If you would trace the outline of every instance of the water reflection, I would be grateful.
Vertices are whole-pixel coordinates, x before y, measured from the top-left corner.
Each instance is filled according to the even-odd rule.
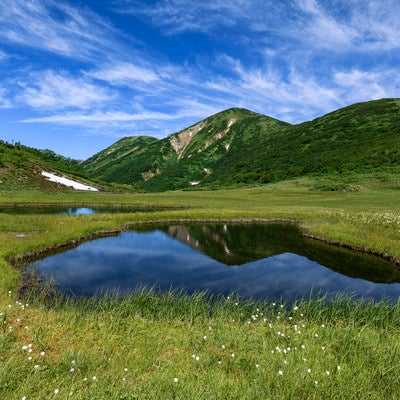
[[[159,211],[166,208],[161,208],[141,206],[131,207],[127,206],[123,207],[83,207],[55,206],[50,205],[46,206],[24,206],[19,205],[15,206],[4,206],[0,207],[0,213],[16,215],[41,215],[45,214],[49,215],[86,215],[104,213],[126,213],[149,212]]]
[[[226,295],[234,291],[242,296],[260,299],[269,298],[283,298],[290,301],[309,297],[310,291],[328,293],[329,298],[341,293],[378,300],[384,298],[396,301],[400,293],[400,272],[396,266],[380,259],[329,246],[302,238],[295,226],[276,224],[228,225],[188,225],[160,226],[156,229],[143,227],[135,231],[125,232],[118,236],[99,239],[85,243],[74,249],[32,263],[39,274],[55,280],[61,290],[84,296],[93,295],[102,291],[112,291],[129,292],[138,287],[155,287],[163,291],[171,289],[183,289],[188,293],[203,290]]]

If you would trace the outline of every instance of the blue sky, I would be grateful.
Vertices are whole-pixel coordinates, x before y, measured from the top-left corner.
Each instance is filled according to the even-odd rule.
[[[84,159],[103,149],[122,137],[134,135],[149,135],[161,138],[178,131],[208,116],[230,107],[243,107],[292,123],[303,122],[352,103],[387,97],[400,97],[400,2],[396,0],[220,0],[191,1],[187,0],[7,0],[0,3],[0,138],[38,148],[47,148],[69,157]]]

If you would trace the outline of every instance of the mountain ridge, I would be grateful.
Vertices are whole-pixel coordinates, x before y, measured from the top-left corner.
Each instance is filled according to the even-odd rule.
[[[136,151],[129,153],[129,148],[121,149],[130,154],[117,159],[106,153],[113,145],[85,161],[82,166],[90,176],[110,182],[128,184],[144,190],[155,191],[182,189],[194,186],[205,187],[215,187],[249,183],[267,183],[304,175],[351,171],[359,171],[400,165],[400,99],[381,99],[358,103],[336,110],[312,120],[293,125],[243,108],[231,108],[213,115],[163,139],[153,139]],[[104,165],[95,162],[97,156],[108,160]]]
[[[377,184],[388,182],[387,187],[399,187],[400,165],[400,99],[381,99],[351,105],[299,124],[291,124],[242,108],[232,108],[222,111],[162,139],[146,136],[130,136],[121,139],[82,163],[56,154],[50,150],[40,150],[24,146],[17,142],[11,144],[0,140],[0,190],[38,189],[43,190],[69,190],[45,179],[40,172],[45,171],[80,181],[104,190],[143,191],[160,191],[180,189],[213,189],[279,182],[287,179],[307,177],[315,182],[310,184],[319,190],[341,190],[351,181],[351,190],[360,186],[359,178],[374,175]]]

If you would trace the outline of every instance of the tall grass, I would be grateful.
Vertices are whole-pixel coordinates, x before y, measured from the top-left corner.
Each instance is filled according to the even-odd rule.
[[[327,305],[324,300],[306,301],[291,305],[272,301],[258,302],[244,301],[236,297],[210,299],[205,292],[189,296],[175,292],[162,294],[143,290],[132,296],[110,296],[99,299],[68,299],[54,298],[50,308],[37,299],[28,307],[24,301],[11,304],[1,311],[3,320],[0,336],[0,353],[3,360],[3,367],[0,373],[0,397],[7,399],[32,399],[55,398],[82,399],[247,399],[328,399],[397,399],[400,382],[398,371],[400,355],[400,341],[398,335],[400,316],[400,305],[354,303],[349,299],[338,300]]]

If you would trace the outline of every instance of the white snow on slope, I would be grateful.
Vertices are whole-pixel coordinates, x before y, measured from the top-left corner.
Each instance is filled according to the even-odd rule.
[[[54,174],[48,172],[42,171],[42,175],[46,177],[49,181],[59,183],[66,186],[71,187],[77,190],[90,191],[98,191],[98,189],[93,187],[89,186],[83,184],[67,178],[58,176]]]

